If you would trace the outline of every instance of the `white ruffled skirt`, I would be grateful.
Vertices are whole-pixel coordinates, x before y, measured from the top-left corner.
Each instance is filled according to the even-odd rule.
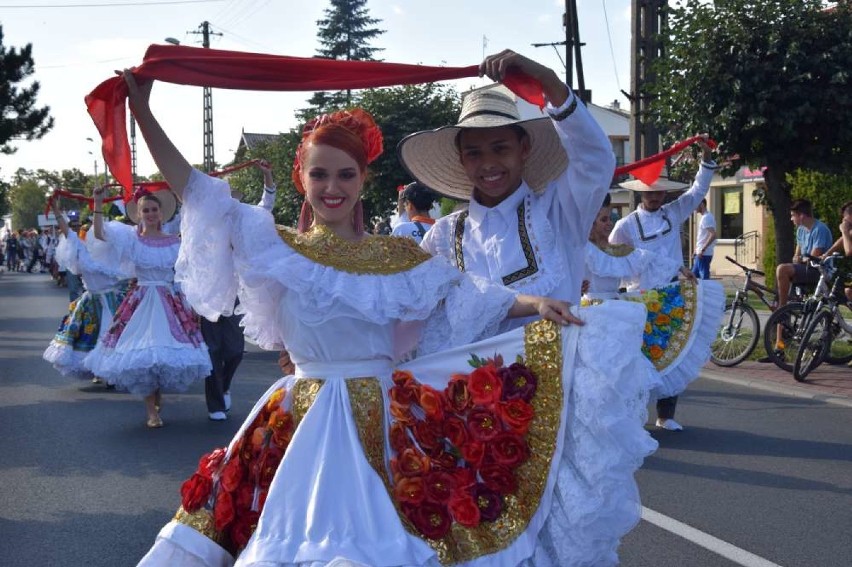
[[[269,486],[256,527],[236,559],[204,534],[204,525],[181,513],[161,530],[154,545],[139,566],[300,566],[435,566],[452,563],[470,567],[616,565],[619,540],[639,521],[641,507],[634,473],[657,444],[644,429],[649,388],[641,372],[640,345],[646,309],[631,302],[611,302],[579,311],[586,326],[564,328],[545,340],[535,324],[481,342],[420,358],[400,366],[423,384],[442,391],[453,373],[469,373],[472,354],[484,359],[499,354],[509,362],[519,355],[542,369],[533,403],[536,415],[527,437],[531,461],[518,468],[518,492],[507,500],[503,514],[483,532],[465,531],[462,539],[452,530],[443,544],[423,538],[401,512],[395,499],[389,458],[393,453],[387,425],[393,418],[390,410],[391,368],[383,361],[302,364],[297,375],[282,378],[260,399],[227,450],[232,455],[245,448],[250,433],[266,414],[258,418],[284,389],[281,406],[291,410],[296,426]],[[466,548],[462,540],[478,542]]]
[[[207,348],[202,338],[196,317],[180,293],[167,283],[139,285],[130,291],[119,306],[107,333],[84,360],[84,366],[95,375],[116,386],[118,390],[146,396],[159,389],[179,392],[187,390],[191,384],[208,376],[212,368]]]

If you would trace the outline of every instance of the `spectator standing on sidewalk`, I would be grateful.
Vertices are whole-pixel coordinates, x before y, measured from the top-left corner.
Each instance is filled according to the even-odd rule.
[[[711,212],[707,209],[707,201],[706,198],[701,201],[696,211],[700,216],[692,272],[699,279],[710,279],[710,267],[714,251],[717,238],[716,223],[715,218]]]

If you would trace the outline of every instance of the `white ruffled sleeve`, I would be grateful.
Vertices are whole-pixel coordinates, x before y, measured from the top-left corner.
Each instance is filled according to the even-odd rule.
[[[234,213],[239,203],[230,197],[230,189],[227,182],[206,175],[193,169],[183,195],[183,204],[181,216],[181,246],[175,269],[175,281],[179,283],[189,302],[197,313],[214,322],[221,315],[229,315],[233,312],[237,291],[237,278],[235,272],[231,239],[234,223]]]
[[[629,290],[650,288],[668,284],[678,273],[681,263],[647,250],[637,248],[625,256],[615,256],[605,252],[589,241],[586,246],[586,269],[596,276],[606,278],[619,278],[626,284]]]
[[[80,241],[74,231],[69,230],[66,237],[64,234],[59,237],[59,242],[55,251],[55,259],[58,264],[65,267],[75,275],[80,275],[79,252]]]
[[[85,243],[85,250],[87,254],[90,269],[120,280],[134,277],[135,267],[130,252],[138,239],[136,227],[116,221],[110,221],[103,226],[107,239],[101,240],[95,237],[93,228],[89,229]]]
[[[455,347],[487,338],[497,334],[500,324],[504,320],[516,297],[515,292],[503,286],[490,283],[485,279],[462,274],[442,258],[435,257],[429,262],[434,268],[446,271],[451,283],[444,298],[440,300],[430,317],[426,320],[417,350],[419,356]]]

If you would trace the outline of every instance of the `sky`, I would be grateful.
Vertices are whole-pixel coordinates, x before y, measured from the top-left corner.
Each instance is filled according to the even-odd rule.
[[[85,172],[103,174],[99,136],[82,102],[85,95],[116,70],[139,64],[148,45],[176,37],[182,44],[201,46],[200,24],[209,20],[212,32],[211,48],[310,57],[319,49],[316,22],[330,4],[324,0],[0,0],[0,19],[6,48],[32,44],[35,72],[31,79],[41,83],[37,106],[49,106],[55,126],[42,140],[12,142],[19,149],[14,155],[0,155],[0,178],[10,180],[17,168],[57,170],[77,168]],[[368,0],[369,16],[382,20],[376,26],[387,31],[370,43],[383,50],[376,56],[388,62],[465,66],[479,63],[484,55],[510,48],[558,71],[564,78],[565,47],[534,47],[530,44],[564,41],[562,22],[565,0]],[[592,90],[593,102],[606,107],[617,99],[624,109],[630,104],[620,90],[630,91],[630,0],[577,0],[586,88]],[[306,107],[311,93],[274,93],[212,89],[215,161],[230,163],[242,132],[277,133],[298,126],[294,110]],[[191,163],[203,162],[203,104],[201,87],[156,83],[150,103],[163,128]],[[157,171],[140,135],[138,139],[138,174],[147,176]],[[487,79],[469,79],[450,82],[459,92],[488,83]]]

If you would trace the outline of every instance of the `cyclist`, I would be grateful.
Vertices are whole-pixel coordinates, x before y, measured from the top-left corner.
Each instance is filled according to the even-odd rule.
[[[776,277],[778,296],[778,309],[787,304],[791,286],[795,284],[814,284],[819,280],[820,274],[818,270],[812,267],[807,263],[806,256],[817,258],[822,256],[832,245],[832,237],[830,229],[822,222],[813,217],[813,210],[811,202],[805,199],[797,199],[790,204],[790,218],[796,229],[796,246],[792,263],[783,263],[778,265],[776,269]],[[782,330],[779,326],[775,348],[776,352],[783,351],[785,347],[782,336]],[[771,357],[764,357],[759,362],[772,362]]]

